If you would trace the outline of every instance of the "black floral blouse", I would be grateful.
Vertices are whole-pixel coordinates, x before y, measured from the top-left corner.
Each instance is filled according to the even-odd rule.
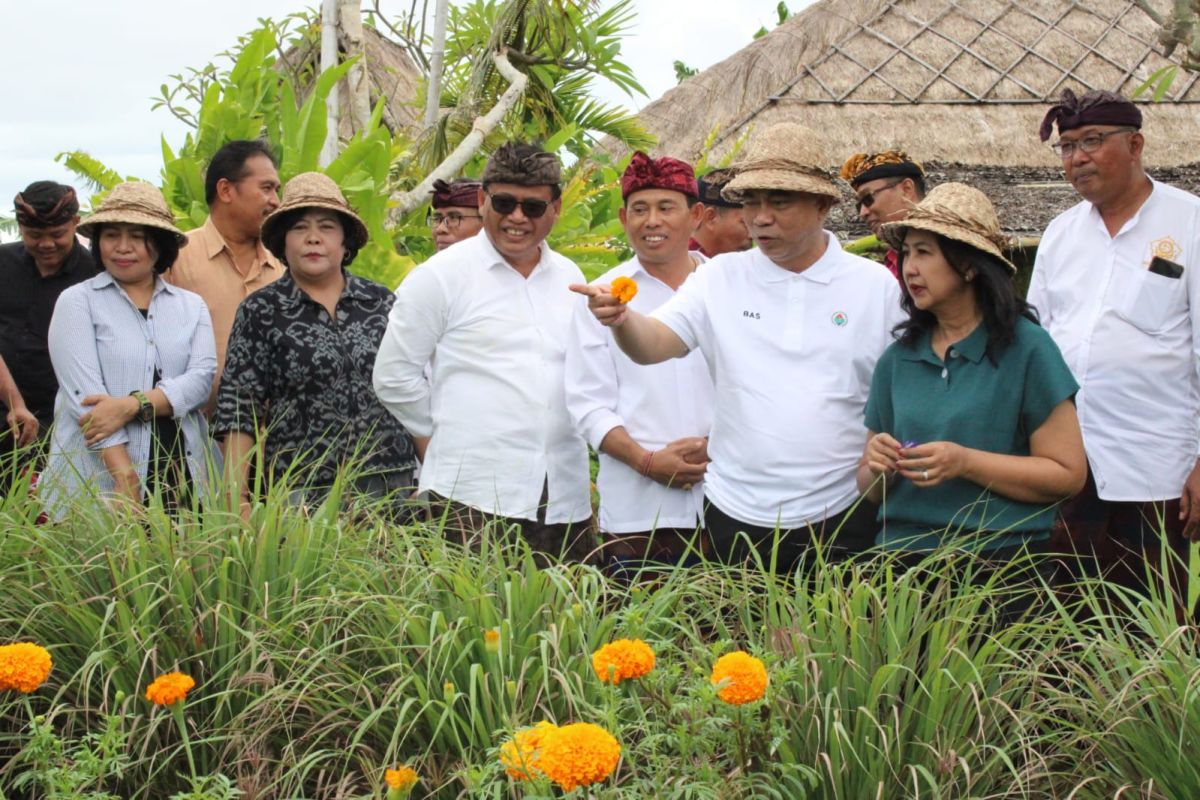
[[[253,435],[261,428],[266,430],[265,459],[271,474],[277,478],[289,469],[301,470],[297,477],[306,487],[329,487],[340,464],[351,462],[364,474],[392,473],[415,468],[416,462],[412,439],[397,420],[381,405],[372,388],[372,371],[394,297],[384,286],[346,273],[346,285],[336,307],[336,320],[331,319],[327,309],[299,289],[288,272],[280,279],[250,295],[238,308],[229,342],[212,429],[215,438],[235,430]]]

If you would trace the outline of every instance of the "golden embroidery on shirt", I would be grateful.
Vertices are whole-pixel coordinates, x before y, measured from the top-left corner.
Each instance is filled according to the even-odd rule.
[[[1150,241],[1150,248],[1151,250],[1150,259],[1157,257],[1170,261],[1176,261],[1182,254],[1183,250],[1170,236]]]

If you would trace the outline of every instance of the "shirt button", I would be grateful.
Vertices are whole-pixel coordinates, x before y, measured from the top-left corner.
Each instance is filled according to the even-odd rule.
[[[941,372],[941,377],[944,379],[948,377],[948,371],[945,367]]]
[[[958,357],[958,353],[954,348],[950,349],[948,354],[952,358]]]

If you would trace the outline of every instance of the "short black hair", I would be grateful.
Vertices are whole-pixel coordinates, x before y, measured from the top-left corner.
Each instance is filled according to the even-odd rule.
[[[157,259],[153,267],[154,274],[161,274],[172,267],[178,257],[180,249],[180,244],[176,236],[168,231],[147,225],[139,226],[158,255]],[[91,231],[90,250],[96,264],[103,267],[100,252],[101,231],[115,223],[101,223],[93,226]]]
[[[282,263],[287,264],[285,253],[285,243],[286,235],[293,225],[308,212],[314,210],[312,207],[298,207],[281,213],[264,228],[263,246]],[[348,265],[356,258],[359,248],[353,240],[352,232],[354,228],[353,222],[340,212],[336,212],[336,217],[341,225],[343,233],[343,246],[345,250],[343,265]]]
[[[244,177],[247,171],[244,164],[251,158],[258,155],[266,156],[277,169],[279,164],[267,143],[261,140],[234,140],[225,144],[215,153],[208,166],[205,177],[205,189],[206,203],[211,207],[217,197],[217,184],[222,178],[234,183]]]

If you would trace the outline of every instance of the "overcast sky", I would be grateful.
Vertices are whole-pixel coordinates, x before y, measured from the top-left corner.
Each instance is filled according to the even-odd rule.
[[[31,181],[47,178],[75,184],[73,176],[53,159],[61,151],[83,149],[120,173],[157,182],[162,164],[160,135],[176,148],[188,129],[164,110],[151,111],[152,98],[169,75],[204,65],[235,44],[238,35],[253,30],[259,17],[278,17],[318,4],[313,0],[119,0],[107,3],[90,0],[40,0],[30,3],[4,4],[6,71],[1,92],[5,109],[0,121],[0,215],[11,215],[11,197]],[[776,0],[637,0],[638,20],[632,36],[625,41],[623,54],[652,100],[675,84],[672,62],[678,58],[693,67],[706,67],[745,46],[761,25],[774,25]],[[627,99],[619,90],[608,89],[603,98],[636,107],[648,101]],[[399,13],[410,5],[402,0],[382,0],[382,11]],[[789,0],[793,10],[808,4],[806,0]]]

